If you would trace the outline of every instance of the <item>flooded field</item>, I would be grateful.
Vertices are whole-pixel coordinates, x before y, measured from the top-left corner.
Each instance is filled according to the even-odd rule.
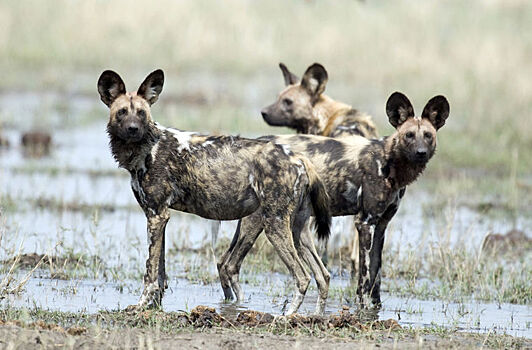
[[[19,124],[9,123],[1,131],[11,146],[0,151],[0,207],[2,279],[11,278],[10,284],[25,283],[19,291],[5,295],[0,301],[0,308],[40,308],[53,311],[96,313],[102,310],[118,310],[136,302],[142,287],[141,283],[147,249],[145,219],[131,192],[128,174],[117,167],[108,150],[104,111],[82,97],[73,106],[64,106],[73,125],[52,129],[53,145],[50,154],[37,158],[28,157],[19,141],[22,131],[31,127],[31,122]],[[501,203],[491,194],[484,195],[472,187],[469,195],[441,184],[436,176],[429,175],[425,183],[423,178],[409,188],[398,213],[389,227],[384,254],[383,307],[375,317],[379,319],[396,319],[401,326],[417,328],[438,327],[460,331],[503,334],[532,339],[532,326],[530,246],[532,218],[526,210],[528,201],[506,215],[470,205],[472,197],[496,207]],[[244,262],[242,278],[246,301],[239,305],[223,302],[214,264],[234,232],[235,222],[223,223],[219,247],[211,249],[211,222],[191,215],[174,212],[166,230],[167,266],[170,282],[163,303],[164,311],[189,311],[197,305],[213,306],[223,315],[234,315],[243,310],[253,310],[282,315],[292,291],[291,281],[266,240],[257,242],[258,249]],[[348,304],[356,309],[353,287],[349,285],[349,270],[346,258],[351,239],[351,219],[335,218],[330,242],[332,279],[331,294],[326,311],[330,315]],[[503,282],[490,282],[488,277],[479,280],[480,286],[468,286],[464,272],[463,285],[449,286],[467,263],[483,265],[481,249],[485,236],[490,233],[505,233],[513,229],[525,232],[524,248],[513,262],[507,256],[472,273],[498,275]],[[64,259],[43,264],[25,281],[25,277],[32,264],[8,273],[11,258],[32,253],[45,254]],[[54,95],[20,95],[25,109],[8,109],[9,115],[25,114],[38,115],[36,110],[55,99]],[[312,286],[300,311],[308,315],[313,310],[317,293]],[[456,265],[441,263],[459,252],[463,257]],[[52,125],[59,125],[62,117],[59,113],[49,119]],[[457,175],[454,186],[470,181]],[[94,113],[94,121],[87,121],[86,113]],[[447,269],[438,275],[436,268]],[[503,263],[508,266],[503,277]]]

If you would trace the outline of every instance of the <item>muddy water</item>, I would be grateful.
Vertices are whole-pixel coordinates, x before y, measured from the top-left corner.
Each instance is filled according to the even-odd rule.
[[[142,270],[146,253],[145,219],[134,200],[125,171],[118,169],[109,152],[104,119],[98,122],[71,129],[57,129],[53,134],[55,148],[49,156],[39,159],[26,159],[19,145],[20,130],[35,125],[28,121],[11,129],[3,129],[3,135],[9,139],[12,147],[0,151],[0,230],[3,234],[0,249],[0,259],[8,258],[18,251],[61,254],[64,250],[101,257],[108,267],[116,267],[123,272]],[[443,212],[439,219],[424,219],[423,206],[431,203],[431,195],[414,184],[408,191],[397,215],[392,222],[387,237],[387,243],[417,245],[421,243],[448,241],[450,245],[464,239],[473,247],[478,247],[487,231],[505,232],[514,227],[532,227],[531,218],[518,218],[517,222],[508,219],[487,217],[464,207],[455,208],[450,212]],[[400,319],[401,324],[417,326],[438,325],[482,332],[495,330],[515,335],[531,337],[532,307],[506,304],[501,305],[478,303],[456,304],[438,301],[424,301],[383,295],[384,306],[378,317]],[[101,309],[117,309],[136,302],[141,288],[140,279],[118,283],[99,280],[52,280],[45,278],[32,278],[20,297],[10,296],[1,303],[21,306],[40,306],[56,310],[96,312]],[[221,301],[221,291],[218,284],[193,284],[183,279],[173,279],[164,301],[165,310],[189,310],[199,304],[214,306],[224,313],[233,313],[244,308],[280,314],[286,302],[285,291],[289,283],[287,276],[273,274],[260,277],[261,285],[244,285],[247,297],[242,305],[226,304]],[[210,241],[210,221],[190,215],[175,212],[167,228],[167,247],[196,248]],[[346,218],[335,219],[331,244],[338,246],[347,244],[351,238],[351,221]],[[50,113],[49,122],[57,125],[64,113],[71,115],[87,113],[95,106],[84,99],[76,107],[62,107],[69,112]],[[17,114],[36,114],[39,104],[31,95],[27,104],[7,112],[14,121]],[[313,312],[316,294],[311,290],[302,307],[301,312]],[[229,238],[234,231],[235,222],[222,224],[222,235]],[[334,312],[341,306],[339,301],[329,301],[327,312]],[[332,285],[345,286],[348,282],[335,278]],[[52,95],[49,104],[58,103]]]

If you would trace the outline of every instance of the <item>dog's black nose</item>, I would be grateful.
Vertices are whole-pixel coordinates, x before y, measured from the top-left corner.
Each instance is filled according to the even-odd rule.
[[[261,114],[264,120],[265,119],[269,116],[268,115],[267,112],[263,110],[262,112],[261,110]]]
[[[127,130],[130,135],[134,135],[137,134],[138,130],[139,130],[138,126],[134,125],[130,125]]]
[[[427,151],[425,150],[417,150],[416,152],[416,156],[419,158],[425,158],[427,154]]]

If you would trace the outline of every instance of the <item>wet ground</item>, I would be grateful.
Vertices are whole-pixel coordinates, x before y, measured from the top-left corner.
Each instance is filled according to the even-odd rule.
[[[48,156],[36,159],[25,157],[20,141],[21,131],[33,125],[26,121],[19,125],[9,124],[2,129],[2,135],[9,140],[10,148],[0,150],[0,226],[1,238],[0,261],[19,253],[50,253],[59,256],[66,253],[98,256],[114,276],[68,279],[50,279],[47,271],[37,270],[19,296],[10,295],[0,302],[3,306],[37,306],[54,310],[95,312],[104,309],[117,309],[135,303],[141,290],[141,279],[146,253],[145,219],[133,197],[126,172],[117,168],[109,152],[104,118],[97,118],[96,122],[86,122],[82,127],[62,127],[53,131],[53,148]],[[398,213],[391,223],[387,237],[387,244],[416,246],[430,242],[452,245],[464,240],[472,249],[480,247],[486,232],[506,232],[518,226],[530,235],[532,219],[526,216],[510,217],[486,215],[466,206],[455,206],[451,201],[435,215],[427,215],[427,209],[435,200],[435,194],[415,184],[409,188]],[[384,293],[383,307],[377,316],[381,319],[395,318],[402,324],[416,327],[441,326],[476,332],[496,332],[532,338],[532,306],[524,305],[473,302],[459,303],[404,298]],[[286,305],[290,282],[287,276],[278,273],[243,276],[246,300],[241,306],[223,302],[221,290],[217,282],[191,283],[189,278],[175,277],[187,274],[196,262],[193,255],[187,258],[187,268],[178,265],[183,261],[178,258],[172,260],[176,266],[169,266],[170,283],[163,306],[166,311],[190,310],[197,305],[213,306],[223,314],[235,314],[244,309],[280,314]],[[167,227],[167,249],[179,250],[200,248],[211,240],[210,232],[211,222],[191,215],[174,213]],[[75,110],[71,106],[50,108],[59,111],[48,116],[53,126],[65,115],[88,115],[95,109],[102,113],[90,100],[82,97]],[[335,219],[331,247],[340,247],[350,242],[350,219]],[[12,122],[15,114],[39,115],[35,111],[43,102],[30,95],[23,106],[8,111]],[[311,313],[315,307],[316,289],[310,290],[301,309],[301,313]],[[327,308],[328,313],[335,312],[351,300],[330,299]],[[222,224],[222,237],[230,238],[235,227],[234,221]],[[341,288],[347,286],[348,280],[336,273],[332,280],[332,287]],[[214,257],[207,273],[215,274]],[[53,95],[48,102],[54,106],[59,103]]]
[[[400,325],[418,327],[440,326],[472,332],[492,332],[528,338],[532,338],[532,308],[526,305],[483,303],[477,302],[455,303],[443,301],[420,300],[413,298],[402,298],[383,293],[383,307],[378,314],[378,319],[396,319]],[[100,280],[60,280],[31,278],[22,296],[10,296],[1,302],[0,305],[41,307],[52,310],[93,313],[103,310],[117,310],[136,303],[141,286],[140,281],[127,281],[120,283],[109,282],[105,283]],[[191,283],[185,279],[173,279],[163,301],[164,311],[190,311],[197,305],[213,306],[222,316],[233,318],[243,310],[253,310],[280,315],[288,303],[282,288],[287,282],[286,276],[264,276],[265,282],[263,286],[242,285],[247,295],[245,302],[238,304],[223,301],[220,286],[216,283],[205,285]],[[315,290],[309,291],[299,312],[304,315],[310,315],[314,310],[317,294]],[[347,303],[332,299],[327,304],[326,315],[336,313]],[[349,282],[337,278],[332,281],[332,286],[344,286]]]

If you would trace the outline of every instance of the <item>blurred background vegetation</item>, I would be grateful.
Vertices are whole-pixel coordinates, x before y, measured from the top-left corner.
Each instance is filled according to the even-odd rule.
[[[259,110],[273,100],[284,85],[277,63],[284,62],[299,75],[313,62],[321,62],[330,73],[326,93],[374,116],[382,136],[393,132],[385,117],[384,108],[387,97],[395,90],[407,93],[419,114],[428,99],[437,94],[445,94],[451,103],[451,118],[439,134],[440,143],[434,169],[460,168],[507,176],[513,172],[523,179],[525,187],[531,185],[532,144],[532,3],[524,0],[446,1],[280,1],[229,0],[225,1],[158,1],[154,3],[139,1],[81,1],[61,0],[36,2],[7,0],[0,3],[0,36],[1,92],[33,91],[60,94],[60,103],[67,104],[77,96],[88,96],[95,104],[94,110],[80,120],[64,112],[73,124],[106,119],[107,113],[96,94],[96,80],[103,69],[114,69],[123,76],[129,89],[135,89],[145,75],[157,67],[167,72],[167,82],[159,105],[155,107],[154,118],[179,128],[214,132],[237,133],[249,136],[289,131],[266,126],[260,117]],[[64,127],[67,122],[47,120],[44,112],[31,123],[44,128]],[[12,115],[0,107],[0,116],[4,127],[15,126],[25,117]]]

